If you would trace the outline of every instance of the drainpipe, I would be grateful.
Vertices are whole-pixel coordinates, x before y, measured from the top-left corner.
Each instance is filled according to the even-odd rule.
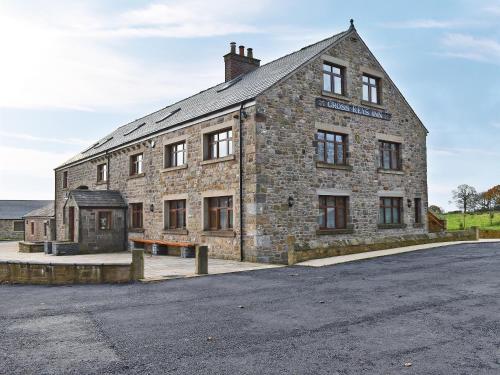
[[[107,167],[106,184],[106,189],[109,190],[110,186],[110,156],[107,150],[106,153]]]
[[[239,114],[239,211],[240,233],[240,261],[244,261],[243,242],[243,154],[243,130],[242,132],[243,126],[243,116],[244,112],[243,109],[244,103],[242,103],[240,107]]]

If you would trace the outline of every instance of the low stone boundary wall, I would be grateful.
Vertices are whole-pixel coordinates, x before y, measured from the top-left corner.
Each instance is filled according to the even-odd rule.
[[[19,248],[19,252],[23,253],[27,253],[44,252],[44,242],[32,242],[22,241],[18,243]]]
[[[137,280],[144,277],[144,254],[143,250],[133,250],[132,263],[96,264],[33,263],[12,261],[6,262],[0,262],[0,283],[25,284],[61,285],[68,284],[87,284],[110,283],[125,283]]]
[[[324,247],[311,249],[295,249],[289,252],[288,264],[290,265],[308,260],[336,256],[355,254],[365,252],[395,248],[428,243],[457,241],[478,240],[479,231],[475,229],[469,230],[433,233],[418,235],[411,235],[395,237],[387,237],[377,241],[344,240],[340,241],[334,245],[330,244]]]
[[[484,239],[500,239],[500,230],[486,230],[480,229],[479,232],[479,238]]]

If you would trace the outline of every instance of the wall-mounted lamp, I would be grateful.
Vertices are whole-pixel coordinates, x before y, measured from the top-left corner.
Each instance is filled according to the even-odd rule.
[[[291,207],[294,205],[294,198],[291,196],[289,196],[288,199],[288,206]]]
[[[412,204],[412,203],[411,199],[407,199],[407,204],[408,208],[411,208]]]
[[[154,212],[154,206],[152,203],[150,206],[150,212]]]

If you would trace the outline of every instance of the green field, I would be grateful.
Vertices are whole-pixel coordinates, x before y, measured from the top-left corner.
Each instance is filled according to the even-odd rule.
[[[500,230],[500,211],[495,211],[492,223],[491,225],[490,218],[490,214],[488,213],[466,214],[466,229],[474,226],[478,227],[482,229],[491,229]],[[451,213],[443,215],[447,222],[447,226],[448,230],[456,230],[463,229],[460,224],[463,224],[463,215],[460,213]]]

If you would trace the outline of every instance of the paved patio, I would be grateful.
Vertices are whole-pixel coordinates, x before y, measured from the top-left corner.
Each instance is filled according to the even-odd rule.
[[[57,256],[47,255],[43,253],[18,253],[18,242],[0,242],[0,261],[15,261],[39,263],[78,264],[96,264],[131,263],[131,252],[126,252],[101,254],[87,255]],[[186,277],[195,277],[195,258],[188,259],[171,256],[152,256],[145,254],[145,281],[157,281],[167,279]],[[209,258],[208,265],[209,274],[220,274],[255,270],[282,267],[278,265],[274,265],[234,261]]]

